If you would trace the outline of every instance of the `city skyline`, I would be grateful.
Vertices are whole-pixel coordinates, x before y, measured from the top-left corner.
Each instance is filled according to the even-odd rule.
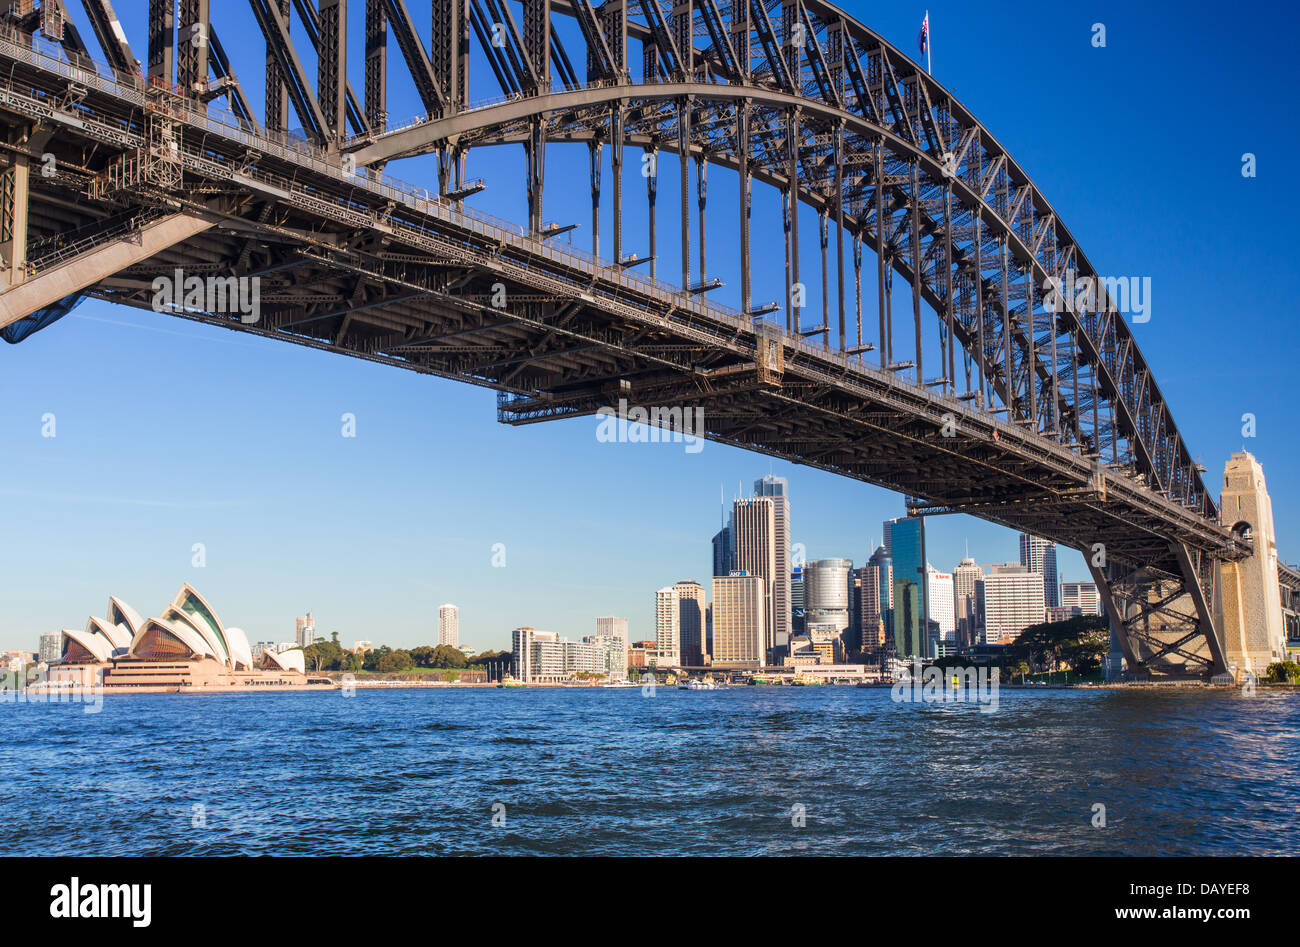
[[[288,640],[288,621],[312,606],[320,633],[414,645],[437,636],[428,617],[441,601],[461,604],[469,646],[501,648],[510,629],[526,623],[581,633],[594,613],[628,615],[634,638],[648,638],[653,627],[645,591],[687,578],[707,582],[700,537],[716,531],[718,486],[761,477],[768,460],[713,443],[694,456],[675,445],[598,444],[589,418],[510,430],[495,424],[493,393],[89,300],[68,318],[13,348],[3,347],[0,496],[7,508],[0,534],[0,647],[35,649],[40,633],[78,624],[106,585],[140,601],[162,597],[181,580],[200,583],[241,613],[253,639]],[[1103,270],[1150,274],[1157,289],[1153,320],[1133,329],[1215,491],[1223,461],[1245,443],[1277,485],[1300,477],[1300,453],[1284,438],[1287,323],[1230,334],[1219,341],[1218,366],[1207,366],[1199,343],[1236,303],[1233,281],[1207,286],[1202,276],[1212,261],[1228,261],[1240,281],[1258,287],[1261,311],[1282,311],[1284,289],[1274,278],[1287,267],[1277,240],[1242,246],[1238,233],[1271,234],[1275,209],[1286,199],[1281,163],[1297,133],[1273,123],[1270,99],[1251,90],[1283,87],[1280,61],[1265,57],[1251,78],[1187,75],[1137,51],[1159,30],[1187,57],[1212,54],[1217,43],[1192,26],[1196,13],[1172,21],[1158,10],[1110,11],[1108,49],[1090,48],[1085,24],[1068,12],[1029,4],[991,31],[975,11],[941,3],[931,11],[941,28],[936,71],[1033,174]],[[1022,116],[1061,90],[1035,87],[1013,102],[968,49],[941,39],[965,30],[982,37],[981,53],[1012,61],[1028,45],[1056,58],[1131,141],[1127,156],[1071,147]],[[791,481],[793,542],[805,545],[808,559],[840,557],[864,564],[880,522],[903,512],[898,494],[777,461],[770,471]],[[926,524],[930,562],[952,571],[968,537],[980,563],[1016,560],[1016,533],[964,517],[941,517]],[[1166,143],[1201,108],[1228,115],[1223,145],[1165,163]],[[220,458],[210,469],[160,469],[140,461],[178,430],[203,440]],[[1279,491],[1274,508],[1282,560],[1300,560],[1300,502]],[[427,490],[430,469],[453,502],[387,517],[381,497]],[[916,31],[910,10],[879,10],[872,25],[904,47]],[[556,188],[547,209],[559,218],[586,219],[585,192],[569,198]],[[517,219],[516,199],[490,189],[474,201],[483,210]],[[186,381],[164,400],[157,397],[158,365],[184,365]],[[1155,115],[1126,91],[1135,80],[1174,105]],[[663,492],[668,484],[679,503],[651,514],[628,503]],[[520,164],[514,153],[474,166],[477,173],[506,175]],[[1061,550],[1061,579],[1088,580],[1077,554]],[[528,458],[527,478],[548,484],[544,498],[520,489],[520,458]],[[1196,246],[1166,247],[1160,237],[1195,230],[1204,236]],[[381,486],[376,496],[342,499],[344,483]],[[1243,179],[1240,155],[1258,154],[1259,177]],[[121,12],[132,35],[140,36],[143,16],[130,8]],[[1222,208],[1219,227],[1203,228],[1204,206]],[[392,172],[422,182],[433,175],[405,164]],[[343,414],[356,417],[357,438],[340,437]],[[1244,413],[1256,418],[1258,437],[1242,438]],[[714,241],[715,266],[729,264],[729,247]],[[40,436],[46,414],[57,418],[57,438]],[[490,565],[497,543],[505,545],[506,568]],[[755,298],[777,297],[777,273]],[[203,544],[205,565],[194,567],[195,544]],[[1097,69],[1112,53],[1123,69]],[[1193,181],[1202,200],[1183,199]]]

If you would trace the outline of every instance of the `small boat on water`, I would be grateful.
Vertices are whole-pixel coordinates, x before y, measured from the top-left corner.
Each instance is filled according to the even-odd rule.
[[[684,690],[699,691],[707,690],[709,691],[718,689],[718,686],[711,680],[698,680],[692,679],[677,685],[678,689]]]

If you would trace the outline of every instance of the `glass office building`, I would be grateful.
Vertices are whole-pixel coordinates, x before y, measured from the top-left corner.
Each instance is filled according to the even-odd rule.
[[[896,653],[899,657],[926,656],[926,638],[928,630],[926,575],[927,565],[923,516],[892,521],[890,533],[893,574],[893,636]]]

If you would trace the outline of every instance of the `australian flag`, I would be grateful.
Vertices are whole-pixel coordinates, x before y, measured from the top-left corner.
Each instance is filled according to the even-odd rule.
[[[923,56],[927,53],[929,44],[929,29],[928,12],[927,10],[918,38],[918,43],[920,52]]]

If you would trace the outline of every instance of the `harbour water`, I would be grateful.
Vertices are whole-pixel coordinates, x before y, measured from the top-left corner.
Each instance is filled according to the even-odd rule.
[[[0,704],[0,817],[6,826],[3,854],[1018,854],[1296,854],[1300,849],[1300,695],[1214,691],[1002,689],[996,713],[981,713],[975,704],[895,704],[888,689],[739,687],[709,692],[658,688],[650,698],[639,689],[467,689],[251,694],[109,696],[97,714],[75,704]]]

